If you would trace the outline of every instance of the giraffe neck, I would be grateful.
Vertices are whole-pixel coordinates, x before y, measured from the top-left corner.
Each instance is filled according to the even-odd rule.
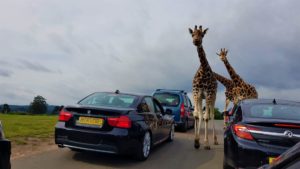
[[[228,61],[227,58],[223,61],[230,76],[234,83],[239,83],[243,81],[242,79],[235,71]]]
[[[214,72],[214,74],[215,78],[227,88],[229,88],[233,87],[233,81],[224,77],[223,76],[218,74]]]
[[[206,55],[202,45],[201,46],[197,46],[198,57],[199,57],[201,65],[200,66],[206,70],[210,70],[211,72],[211,69],[206,57]]]

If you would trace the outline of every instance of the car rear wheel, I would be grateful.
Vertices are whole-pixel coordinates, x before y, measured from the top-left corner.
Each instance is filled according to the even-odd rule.
[[[183,132],[186,132],[188,129],[188,120],[186,119],[183,124],[182,129]]]
[[[151,136],[148,130],[144,135],[143,138],[138,147],[136,155],[136,159],[142,161],[146,160],[149,156],[151,147]]]
[[[174,124],[172,124],[169,134],[169,136],[167,140],[168,142],[172,142],[174,139],[175,132],[175,128]]]

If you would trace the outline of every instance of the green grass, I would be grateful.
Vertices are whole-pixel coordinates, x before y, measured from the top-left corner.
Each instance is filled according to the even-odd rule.
[[[5,136],[7,138],[13,141],[18,144],[26,144],[25,140],[27,139],[25,138],[48,138],[53,137],[54,133],[54,127],[58,119],[58,117],[57,116],[37,115],[26,115],[4,114],[0,114],[0,119],[2,122],[4,130]]]

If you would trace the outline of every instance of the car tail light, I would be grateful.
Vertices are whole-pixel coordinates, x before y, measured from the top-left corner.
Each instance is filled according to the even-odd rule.
[[[239,124],[234,124],[233,127],[234,132],[238,137],[249,140],[254,140],[254,139],[249,130],[254,130],[258,131],[260,129],[253,127],[251,127]]]
[[[65,122],[70,120],[73,115],[71,115],[73,114],[69,112],[64,109],[62,109],[59,115],[59,121],[61,121]]]
[[[279,127],[292,128],[300,128],[300,125],[288,124],[281,123],[277,123],[275,124],[274,125],[274,126]]]
[[[110,117],[106,120],[108,120],[108,123],[110,126],[122,128],[131,128],[131,119],[130,121],[129,117],[125,116],[122,116],[118,117]]]
[[[185,116],[185,108],[183,102],[180,107],[180,116],[183,117]]]

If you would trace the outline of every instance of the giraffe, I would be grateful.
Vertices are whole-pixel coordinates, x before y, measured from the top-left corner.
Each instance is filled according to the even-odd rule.
[[[233,102],[234,98],[233,92],[234,84],[232,80],[225,77],[215,72],[213,72],[215,77],[220,83],[224,85],[225,89],[225,105],[224,112],[227,111],[228,106],[230,102]],[[224,129],[226,126],[226,120],[227,116],[225,114],[223,115],[224,119]]]
[[[222,61],[223,61],[230,76],[234,84],[234,88],[232,89],[233,97],[234,95],[233,102],[235,106],[240,100],[241,100],[253,98],[258,98],[258,94],[254,86],[251,85],[247,83],[238,75],[230,64],[228,60],[227,61],[227,56],[228,50],[224,49],[221,49],[219,54],[217,53]]]
[[[213,74],[213,72],[206,58],[205,52],[202,45],[202,40],[208,29],[202,30],[202,26],[199,26],[199,30],[196,25],[194,30],[188,28],[193,40],[193,44],[196,46],[201,65],[198,69],[194,77],[192,85],[193,87],[193,94],[195,109],[193,113],[195,120],[195,134],[194,147],[199,150],[200,144],[200,131],[202,120],[204,120],[205,126],[204,145],[204,149],[209,150],[210,148],[208,137],[208,121],[211,117],[212,122],[214,142],[216,146],[218,143],[215,131],[214,120],[214,107],[216,98],[217,88],[217,81]],[[205,97],[206,106],[206,110],[203,116],[202,101],[203,97]]]

